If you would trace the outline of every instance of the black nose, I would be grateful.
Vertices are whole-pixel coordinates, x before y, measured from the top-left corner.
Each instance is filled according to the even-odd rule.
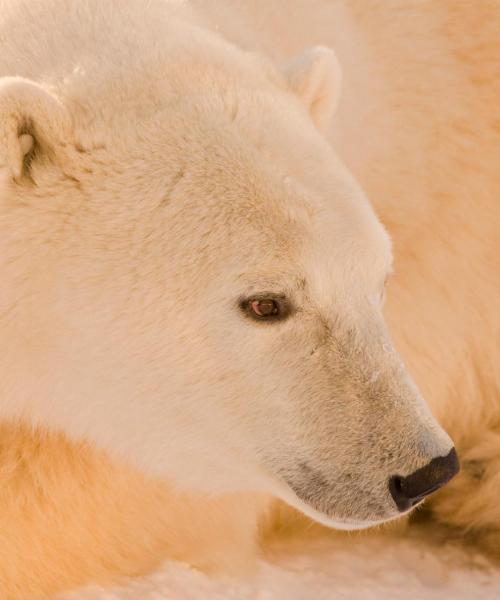
[[[406,477],[396,476],[391,477],[389,481],[389,490],[399,510],[404,511],[410,508],[426,496],[437,490],[443,486],[459,472],[459,463],[456,451],[453,447],[447,456],[433,458],[430,463]]]

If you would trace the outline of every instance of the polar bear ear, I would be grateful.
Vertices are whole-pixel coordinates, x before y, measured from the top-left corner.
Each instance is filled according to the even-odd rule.
[[[53,158],[57,147],[65,144],[70,127],[70,121],[67,111],[60,101],[36,83],[25,79],[14,77],[0,78],[0,168],[7,168],[15,180],[21,180],[23,176],[29,174],[30,162],[43,154]]]
[[[340,93],[342,75],[340,66],[335,53],[331,48],[318,46],[309,49],[285,66],[284,72],[292,91],[296,93],[309,110],[312,119],[319,130],[323,132],[327,130],[337,106]]]

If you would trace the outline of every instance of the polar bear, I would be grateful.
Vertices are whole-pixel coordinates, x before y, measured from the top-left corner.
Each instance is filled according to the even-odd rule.
[[[384,288],[393,267],[389,238],[361,188],[327,140],[340,92],[340,66],[332,49],[316,46],[279,66],[263,56],[266,46],[251,29],[265,35],[250,7],[169,3],[162,0],[117,2],[46,0],[39,2],[0,1],[2,52],[0,60],[1,274],[3,439],[1,519],[5,522],[0,568],[3,597],[27,599],[80,585],[145,572],[167,557],[181,559],[206,570],[245,568],[256,548],[256,532],[267,516],[271,498],[278,498],[320,523],[339,529],[359,529],[400,517],[457,474],[458,463],[452,441],[432,415],[392,343],[383,319]],[[248,37],[233,40],[245,22]]]

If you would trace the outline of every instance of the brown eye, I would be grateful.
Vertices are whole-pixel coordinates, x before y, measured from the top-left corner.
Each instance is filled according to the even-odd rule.
[[[268,296],[263,294],[256,297],[252,297],[240,300],[239,306],[247,316],[257,321],[280,321],[287,317],[290,313],[291,307],[285,296]]]
[[[278,304],[275,300],[271,299],[263,299],[261,300],[252,300],[250,303],[250,309],[260,318],[264,318],[272,316],[275,316],[279,314],[279,308]]]

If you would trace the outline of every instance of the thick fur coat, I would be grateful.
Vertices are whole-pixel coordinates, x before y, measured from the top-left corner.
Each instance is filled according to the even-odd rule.
[[[458,448],[463,472],[428,504],[435,518],[473,536],[494,555],[500,547],[500,476],[498,192],[500,11],[494,2],[284,2],[96,2],[1,0],[0,5],[0,227],[2,291],[0,297],[2,356],[0,464],[0,596],[12,600],[45,597],[90,582],[105,583],[150,571],[171,557],[211,572],[250,569],[262,535],[273,523],[272,499],[277,497],[328,526],[354,528],[397,517],[387,490],[387,477],[396,472],[406,475],[449,450],[452,443],[427,410],[422,398]],[[281,324],[249,323],[249,310],[264,291],[288,318]],[[383,312],[407,370],[394,350],[382,320],[382,289],[391,268],[390,243],[366,196],[392,239],[394,260]]]

